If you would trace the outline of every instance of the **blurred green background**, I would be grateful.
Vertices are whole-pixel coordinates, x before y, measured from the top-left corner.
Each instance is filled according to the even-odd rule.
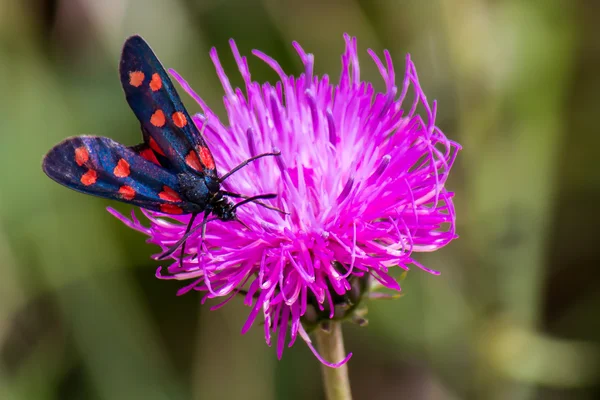
[[[369,328],[345,325],[347,350],[355,352],[349,366],[355,399],[600,399],[600,243],[598,239],[600,184],[597,152],[600,146],[597,116],[600,109],[600,3],[593,0],[307,0],[303,1],[251,0],[0,0],[0,399],[323,399],[318,362],[300,340],[279,362],[264,342],[260,325],[243,337],[239,332],[249,310],[237,299],[215,313],[200,305],[197,292],[176,298],[178,282],[157,280],[144,235],[129,230],[104,210],[109,202],[72,192],[50,181],[41,171],[41,158],[50,147],[67,136],[86,133],[109,136],[129,145],[140,141],[139,124],[125,102],[116,71],[123,39],[136,32],[147,38],[166,66],[176,68],[213,107],[223,114],[221,89],[207,53],[215,45],[235,86],[241,83],[226,41],[233,37],[244,55],[256,47],[276,58],[289,74],[302,72],[290,42],[297,39],[316,59],[315,72],[338,77],[344,32],[358,36],[363,78],[384,86],[365,50],[391,50],[398,76],[404,71],[403,55],[410,51],[428,98],[439,100],[438,126],[463,146],[448,187],[456,192],[457,230],[461,238],[437,253],[416,255],[418,260],[443,273],[437,278],[414,268],[403,283],[402,299],[369,304]],[[254,80],[275,82],[275,75],[258,60],[249,59]],[[191,113],[199,107],[184,96]]]

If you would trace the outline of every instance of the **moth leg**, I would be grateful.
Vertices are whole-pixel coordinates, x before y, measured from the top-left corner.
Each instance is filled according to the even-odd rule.
[[[191,230],[194,221],[198,214],[194,212],[191,216],[190,221],[189,221],[185,231],[184,236]],[[183,260],[185,253],[185,248],[187,240],[181,244],[180,261],[180,268],[183,268]]]
[[[192,225],[193,219],[198,214],[192,214],[192,218],[188,224],[186,231],[182,237],[172,246],[165,252],[158,256],[157,260],[162,260],[168,257],[175,252],[178,248],[184,244],[189,237],[199,229],[202,228],[202,242],[204,238],[204,233],[206,229],[206,225],[208,221],[209,209],[204,214],[204,218],[202,223],[192,228],[191,223]]]

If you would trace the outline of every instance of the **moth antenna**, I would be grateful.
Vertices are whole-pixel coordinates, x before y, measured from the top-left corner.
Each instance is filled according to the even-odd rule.
[[[268,199],[277,197],[277,194],[271,193],[269,194],[262,194],[249,197],[246,198],[240,202],[235,204],[232,208],[232,210],[237,208],[242,205],[246,204],[250,202],[254,202],[258,199]]]
[[[265,208],[275,211],[279,212],[285,215],[290,215],[290,213],[273,206],[271,206],[260,201],[255,200],[251,202],[253,202]],[[230,197],[248,199],[252,197],[232,192],[226,191],[222,191],[221,193]]]
[[[234,173],[236,172],[247,165],[251,162],[266,156],[278,156],[282,154],[279,150],[275,149],[273,152],[263,153],[249,158],[244,161],[235,167],[227,173],[218,179],[221,184],[224,181]]]

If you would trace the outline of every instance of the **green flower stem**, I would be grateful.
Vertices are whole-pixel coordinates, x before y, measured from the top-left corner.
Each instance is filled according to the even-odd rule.
[[[346,355],[344,347],[341,322],[330,322],[330,331],[325,331],[321,329],[317,329],[316,335],[318,348],[321,355],[330,362],[338,362],[343,359]],[[331,368],[325,365],[321,365],[326,395],[326,400],[351,400],[352,398],[348,374],[347,363],[338,368]]]

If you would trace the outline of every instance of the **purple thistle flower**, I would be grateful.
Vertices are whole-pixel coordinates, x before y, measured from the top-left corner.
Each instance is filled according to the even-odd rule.
[[[285,343],[291,346],[299,333],[322,363],[336,367],[346,362],[352,353],[336,365],[322,359],[313,346],[303,324],[316,312],[329,318],[337,318],[336,307],[339,299],[355,290],[356,283],[371,277],[384,287],[400,292],[400,286],[389,273],[391,267],[398,266],[407,271],[409,263],[437,275],[412,258],[412,253],[437,250],[456,238],[452,195],[444,186],[460,145],[448,139],[435,125],[436,103],[429,105],[419,84],[414,64],[406,56],[406,69],[399,96],[390,53],[385,51],[385,65],[372,50],[368,51],[385,82],[386,92],[378,93],[369,82],[361,82],[356,39],[345,35],[346,46],[339,83],[333,85],[327,75],[313,75],[314,56],[306,53],[297,42],[293,44],[305,67],[305,73],[298,77],[288,76],[275,60],[256,50],[252,53],[269,65],[281,77],[275,86],[252,81],[246,58],[241,56],[233,40],[230,45],[245,83],[245,91],[232,88],[214,49],[209,52],[225,91],[224,101],[229,121],[224,123],[174,70],[169,72],[199,104],[203,112],[193,120],[204,133],[222,174],[246,158],[277,148],[281,150],[281,157],[258,160],[233,175],[225,184],[226,189],[246,194],[277,193],[278,198],[266,201],[289,212],[287,216],[252,203],[239,207],[238,218],[251,229],[234,222],[212,221],[208,227],[203,250],[199,251],[200,233],[196,233],[187,240],[187,253],[180,264],[178,251],[171,256],[174,261],[166,270],[158,268],[157,277],[164,279],[191,280],[178,294],[194,290],[207,293],[203,299],[224,297],[223,305],[241,291],[251,311],[241,333],[247,332],[262,311],[266,343],[277,340],[277,356],[281,358]],[[143,226],[132,211],[131,220],[109,209],[127,225],[150,236],[149,241],[166,250],[183,236],[190,215],[175,216],[142,210],[150,222],[150,227]],[[412,102],[402,106],[410,90]],[[419,105],[425,110],[424,118],[416,112]]]

